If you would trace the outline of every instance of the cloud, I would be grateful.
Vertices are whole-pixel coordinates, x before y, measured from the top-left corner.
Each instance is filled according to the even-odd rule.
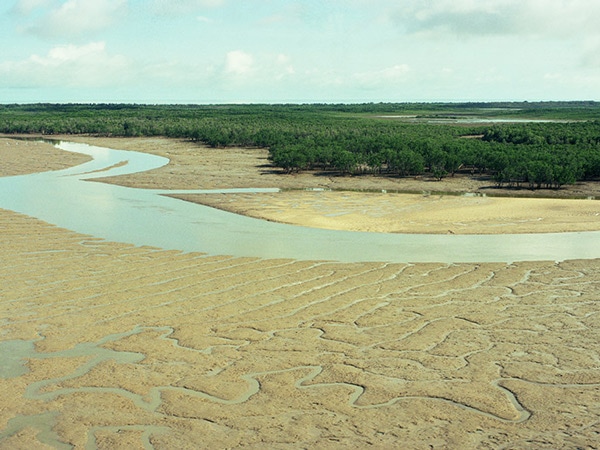
[[[510,0],[489,0],[485,2],[478,2],[467,0],[434,0],[426,2],[421,2],[412,0],[392,14],[392,18],[408,33],[452,33],[469,35],[470,34],[502,34],[513,30],[515,26],[514,20],[515,10],[520,2],[527,1],[523,0],[517,2]]]
[[[125,15],[127,8],[127,0],[69,0],[60,3],[52,2],[52,6],[48,8],[49,2],[41,0],[20,0],[20,10],[32,12],[41,8],[40,17],[35,19],[35,22],[26,30],[45,37],[76,37],[103,30]]]
[[[53,0],[18,0],[12,8],[12,12],[16,13],[20,15],[28,15],[40,8],[43,8],[49,6]]]
[[[422,33],[434,35],[444,35],[448,33],[465,36],[506,35],[510,34],[555,37],[565,36],[587,32],[598,32],[597,24],[600,20],[600,2],[595,0],[432,0],[425,2],[418,0],[409,0],[399,8],[394,8],[389,15],[390,20],[398,25],[407,33]]]
[[[278,54],[276,57],[276,62],[277,66],[276,71],[277,73],[278,71],[277,78],[280,79],[287,75],[291,75],[295,74],[295,70],[292,64],[291,59],[288,55],[282,54]]]
[[[236,76],[242,76],[250,74],[253,70],[254,66],[254,55],[238,50],[228,52],[226,56],[225,71],[226,74]]]
[[[407,80],[407,76],[410,71],[410,67],[405,64],[399,64],[381,70],[358,73],[353,76],[351,82],[356,83],[362,88],[371,89],[387,86],[393,86],[399,83]]]
[[[277,54],[267,53],[254,54],[239,50],[229,51],[225,56],[225,61],[213,79],[219,85],[227,89],[243,87],[248,89],[265,88],[272,88],[283,85],[287,82],[294,79],[296,72],[291,59],[288,55],[281,53]]]
[[[54,47],[45,56],[33,55],[22,61],[11,61],[0,63],[0,85],[7,87],[51,87],[55,86],[88,87],[98,87],[119,84],[129,79],[129,66],[127,60],[121,56],[112,56],[107,53],[105,42],[96,42],[81,46],[67,45]]]
[[[585,68],[597,69],[600,68],[600,36],[589,39],[587,42],[586,41],[583,47],[582,66]]]
[[[298,81],[302,82],[316,89],[322,89],[339,90],[351,92],[379,91],[388,93],[393,92],[395,88],[415,81],[411,67],[406,64],[398,64],[376,70],[353,72],[352,70],[328,69],[323,69],[313,68],[305,71],[302,78]]]
[[[168,16],[172,16],[193,13],[202,10],[210,9],[219,7],[225,4],[225,0],[152,0],[149,5],[150,9],[154,14]]]

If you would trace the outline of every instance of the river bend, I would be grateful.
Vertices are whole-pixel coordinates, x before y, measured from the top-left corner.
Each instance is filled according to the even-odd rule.
[[[585,232],[501,235],[434,235],[374,233],[328,230],[275,223],[243,216],[172,198],[160,194],[216,192],[212,191],[176,191],[137,189],[90,181],[96,178],[140,172],[160,167],[168,163],[168,159],[144,153],[111,149],[70,142],[55,143],[59,149],[91,155],[93,160],[78,166],[63,170],[0,178],[0,208],[16,211],[71,230],[112,241],[190,252],[195,251],[213,255],[220,255],[317,260],[332,260],[344,262],[375,261],[400,262],[507,262],[541,260],[591,259],[600,257],[600,232]]]

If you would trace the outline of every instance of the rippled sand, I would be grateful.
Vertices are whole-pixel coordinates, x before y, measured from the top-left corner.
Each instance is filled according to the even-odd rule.
[[[0,349],[6,364],[0,380],[0,448],[365,448],[595,448],[600,437],[600,309],[600,260],[503,264],[425,264],[341,263],[204,256],[112,243],[73,233],[9,211],[0,211]]]

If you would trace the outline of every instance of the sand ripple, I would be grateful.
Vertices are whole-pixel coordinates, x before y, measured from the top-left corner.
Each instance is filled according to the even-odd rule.
[[[24,355],[28,371],[0,380],[4,403],[0,415],[0,448],[37,447],[96,448],[353,447],[396,447],[401,441],[406,448],[447,447],[537,447],[594,447],[600,432],[599,318],[597,299],[600,293],[600,260],[506,264],[428,264],[340,263],[204,256],[110,243],[69,232],[11,212],[0,212],[0,305],[3,341],[32,341],[36,349]]]
[[[41,449],[292,448],[596,448],[600,438],[600,310],[600,260],[503,264],[434,264],[334,263],[319,261],[267,260],[191,254],[107,242],[63,230],[15,213],[0,211],[0,360],[4,363],[0,377],[0,449],[31,448]],[[1,141],[4,175],[61,167],[78,162],[78,156],[59,154],[48,145],[30,154]],[[187,186],[199,177],[181,164],[161,171]],[[186,143],[175,148],[177,158],[200,158]],[[254,167],[257,156],[250,151],[242,155],[248,167]],[[173,143],[160,139],[151,144],[172,151]],[[219,176],[220,165],[214,164],[214,183],[227,179]],[[138,178],[155,184],[154,175],[146,174]],[[129,140],[130,145],[149,145],[147,141]]]

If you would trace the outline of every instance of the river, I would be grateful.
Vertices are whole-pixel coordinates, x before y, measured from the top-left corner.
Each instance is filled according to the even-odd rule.
[[[74,231],[112,241],[151,246],[166,249],[220,255],[354,262],[364,261],[457,263],[462,262],[507,262],[541,260],[590,259],[600,257],[600,232],[588,232],[498,235],[434,235],[373,233],[327,230],[274,223],[234,214],[168,197],[162,194],[216,192],[212,191],[174,191],[137,189],[90,181],[100,177],[133,173],[158,168],[168,163],[168,159],[139,152],[117,150],[69,142],[54,144],[59,148],[92,156],[93,160],[81,165],[63,170],[0,178],[0,208],[16,211]]]

